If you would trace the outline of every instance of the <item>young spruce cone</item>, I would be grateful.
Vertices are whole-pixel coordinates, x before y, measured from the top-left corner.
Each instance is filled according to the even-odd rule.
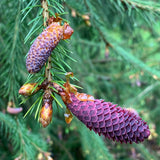
[[[87,126],[90,130],[92,129],[97,133],[101,136],[101,134],[110,139],[112,139],[122,143],[122,142],[129,143],[135,142],[136,143],[141,142],[150,135],[150,132],[148,126],[145,121],[144,121],[138,116],[133,112],[127,110],[120,107],[118,107],[110,102],[105,102],[102,100],[95,99],[94,101],[81,101],[77,99],[73,93],[71,95],[72,102],[68,104],[67,105],[67,106],[75,116]]]
[[[53,49],[54,49],[61,39],[69,39],[73,32],[73,30],[66,22],[62,27],[59,22],[54,22],[48,26],[36,39],[32,45],[28,53],[26,61],[26,66],[29,73],[35,73],[39,72],[47,60],[51,53]]]

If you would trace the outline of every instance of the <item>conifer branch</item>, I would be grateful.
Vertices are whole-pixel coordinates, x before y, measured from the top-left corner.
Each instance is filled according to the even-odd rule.
[[[108,0],[110,1],[77,0],[75,4],[73,0],[62,1],[50,0],[24,0],[12,1],[0,0],[0,43],[0,85],[0,111],[0,149],[0,159],[40,159],[39,155],[43,156],[46,160],[47,143],[52,146],[50,152],[54,152],[55,159],[100,159],[119,159],[123,157],[129,159],[158,159],[158,148],[160,145],[160,131],[159,122],[160,110],[158,98],[160,94],[158,89],[160,74],[158,73],[159,67],[158,59],[160,58],[159,53],[159,25],[158,20],[160,16],[160,5],[158,1],[128,0]],[[54,99],[53,103],[54,115],[52,126],[61,126],[59,127],[50,127],[46,130],[43,130],[43,136],[46,141],[40,138],[41,130],[37,124],[37,121],[32,118],[35,113],[35,119],[37,119],[43,101],[42,90],[37,93],[37,86],[41,86],[45,80],[57,83],[62,87],[64,75],[68,70],[74,72],[80,79],[80,83],[76,83],[77,85],[81,84],[89,94],[94,94],[97,98],[101,98],[127,105],[129,107],[137,109],[140,115],[146,119],[150,125],[151,131],[151,137],[145,143],[136,145],[122,145],[113,143],[98,136],[91,132],[89,133],[86,127],[73,122],[68,128],[64,122],[64,117],[60,116],[62,110],[55,109],[56,105],[62,104],[62,99],[56,93],[57,90],[50,86],[46,85],[48,89],[54,90],[53,95]],[[28,53],[28,48],[33,41],[42,31],[42,29],[47,27],[47,19],[57,13],[71,22],[71,26],[76,30],[72,39],[72,46],[71,50],[75,53],[70,58],[70,45],[65,41],[61,41],[56,47],[51,54],[51,59],[46,60],[46,65],[42,68],[41,72],[27,77],[24,54]],[[19,103],[18,94],[18,89],[27,78],[26,83],[37,83],[34,88],[29,94],[33,94],[27,98],[21,97],[23,101],[24,113],[31,106],[29,110],[30,116],[24,121],[22,115],[10,116],[6,113],[4,113],[9,99],[13,101],[17,107]],[[83,18],[84,15],[88,15],[91,26],[87,26],[86,22]],[[109,53],[107,57],[105,48],[107,44],[111,44],[113,46],[107,46],[109,49]],[[66,11],[74,11],[75,14],[64,15]],[[72,63],[74,57],[79,63]],[[80,133],[77,139],[77,132]]]
[[[43,24],[45,28],[47,26],[47,22],[49,18],[48,5],[47,0],[42,0],[41,4],[42,2],[43,14]],[[51,70],[51,57],[48,58],[48,63],[46,68],[45,69],[45,76],[49,82],[52,80],[51,75],[50,68]]]
[[[131,5],[134,9],[135,7],[143,10],[151,10],[155,12],[160,12],[160,9],[152,6],[150,5],[145,5],[147,4],[144,5],[138,2],[129,0],[121,0],[122,3],[129,3],[127,4]]]
[[[0,113],[0,132],[3,133],[3,137],[5,137],[6,136],[11,143],[13,147],[13,150],[16,154],[13,156],[21,156],[25,159],[36,159],[34,158],[36,155],[38,150],[39,152],[45,153],[44,149],[46,149],[46,142],[41,139],[38,135],[36,135],[32,132],[28,132],[28,129],[25,127],[24,122],[25,121],[19,121],[19,119],[18,118],[14,119],[14,118],[6,114]],[[38,148],[42,147],[41,148],[41,149]]]

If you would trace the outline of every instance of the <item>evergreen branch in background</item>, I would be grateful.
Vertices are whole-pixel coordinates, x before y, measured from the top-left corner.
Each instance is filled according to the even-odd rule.
[[[144,10],[152,11],[156,13],[156,12],[159,13],[160,13],[160,5],[158,3],[151,1],[146,1],[148,2],[141,0],[120,0],[121,2],[126,4],[129,5],[130,5],[134,8],[132,9],[136,8],[134,9],[138,8]]]
[[[14,156],[15,158],[18,157],[22,159],[35,159],[37,152],[40,152],[44,154],[46,149],[47,149],[47,145],[45,141],[36,134],[32,133],[24,126],[24,122],[21,120],[20,122],[19,119],[16,117],[14,118],[10,116],[3,113],[0,113],[0,131],[1,129],[0,137],[6,137],[8,142],[12,143],[11,144],[10,148],[7,149],[13,150]],[[22,120],[22,117],[21,118]]]
[[[117,44],[116,43],[113,47],[114,50],[115,48],[115,51],[125,59],[126,59],[126,61],[132,64],[136,67],[138,66],[140,68],[144,71],[146,71],[151,74],[153,78],[160,78],[160,74],[159,71],[146,65],[146,64],[139,59],[134,56],[128,52],[127,52]]]
[[[136,96],[132,98],[134,99],[130,99],[129,102],[126,103],[131,104],[137,104],[141,101],[143,100],[141,99],[144,99],[153,92],[156,88],[160,86],[160,82],[158,82],[160,81],[156,82],[150,85],[145,88],[143,88],[145,89]]]
[[[46,142],[41,139],[43,143],[39,142],[35,142],[41,133],[50,145],[49,151],[54,153],[56,159],[75,159],[79,160],[86,159],[101,159],[99,158],[114,159],[159,159],[158,149],[160,144],[160,140],[159,107],[160,103],[159,99],[160,93],[158,89],[159,83],[159,51],[159,1],[125,0],[109,1],[77,0],[76,3],[71,0],[64,1],[58,0],[47,0],[49,16],[53,16],[56,20],[55,12],[62,16],[63,23],[69,21],[75,32],[72,38],[72,46],[66,41],[61,41],[51,54],[51,63],[50,70],[51,80],[50,85],[47,89],[47,83],[48,76],[45,76],[45,70],[48,65],[45,65],[40,72],[33,75],[27,75],[24,63],[24,57],[23,53],[26,54],[30,45],[43,30],[43,24],[47,20],[42,16],[43,10],[40,0],[10,1],[0,0],[0,33],[0,70],[1,75],[0,80],[1,88],[0,99],[0,109],[4,111],[5,106],[11,102],[13,107],[18,106],[18,88],[26,80],[24,87],[31,89],[26,92],[29,96],[28,98],[22,97],[23,101],[24,115],[27,111],[31,115],[26,117],[26,121],[23,121],[20,115],[14,118],[6,114],[0,113],[0,124],[2,135],[0,133],[0,159],[9,159],[15,153],[18,159],[30,159],[28,158],[39,159],[42,154],[45,159],[49,153],[42,150],[47,150]],[[72,70],[80,80],[75,86],[80,85],[86,90],[81,92],[89,93],[98,98],[103,98],[120,104],[124,104],[131,108],[131,113],[136,108],[140,116],[144,118],[150,125],[151,137],[142,144],[134,145],[120,144],[107,141],[91,132],[87,132],[85,126],[77,125],[74,120],[72,124],[67,126],[62,118],[65,107],[59,93],[57,88],[52,85],[56,83],[61,91],[66,89],[64,82],[64,75],[68,70]],[[49,89],[52,90],[51,98],[55,99],[52,104],[54,113],[54,119],[52,124],[46,129],[39,128],[37,122],[32,120],[37,118],[41,113],[41,106],[51,106],[51,101],[46,101],[50,103],[41,103],[46,99],[44,91]],[[64,115],[66,122],[70,122],[73,118],[67,109]],[[12,135],[16,138],[15,142],[8,138],[12,133],[12,128],[16,135]],[[7,147],[14,142],[18,146],[14,153],[12,147]],[[63,105],[63,110],[58,110],[57,105]],[[13,128],[10,123],[7,123],[7,119],[13,121]],[[84,124],[86,121],[84,119],[85,109],[82,117]],[[75,109],[77,105],[76,104],[72,111],[76,115]],[[81,101],[87,106],[89,106],[81,98]],[[47,116],[50,117],[45,121],[51,121],[51,116]],[[72,107],[73,102],[67,107]],[[23,45],[24,38],[26,44]],[[70,50],[74,52],[72,56]],[[72,80],[77,80],[73,76]],[[15,112],[17,108],[12,108]],[[19,152],[16,154],[16,150],[24,153]],[[58,127],[49,127],[55,125]],[[9,125],[8,129],[4,127]],[[12,111],[7,113],[13,114]],[[76,59],[76,63],[72,62]],[[92,101],[88,101],[94,105]],[[47,114],[52,110],[48,110]],[[31,150],[27,149],[31,146]],[[32,147],[34,151],[32,155]],[[40,144],[43,149],[40,149]],[[31,107],[28,111],[29,105]],[[137,106],[131,106],[133,104]]]
[[[139,150],[142,155],[140,156],[144,158],[142,159],[147,159],[148,160],[152,159],[157,160],[159,159],[156,155],[154,151],[151,153],[153,154],[151,154],[149,149],[142,144],[137,145],[135,144],[134,143],[134,147]]]
[[[4,97],[8,97],[8,101],[12,101],[17,105],[18,105],[18,101],[16,97],[18,96],[17,90],[19,87],[19,81],[21,81],[24,79],[18,74],[20,73],[24,74],[24,66],[20,67],[24,62],[22,58],[21,60],[21,56],[24,51],[24,49],[19,48],[21,47],[16,47],[21,45],[23,35],[22,32],[22,28],[20,25],[20,20],[21,14],[20,16],[21,5],[21,1],[17,1],[14,5],[13,7],[17,7],[17,9],[16,11],[9,9],[9,13],[5,14],[4,9],[6,8],[2,8],[1,12],[4,12],[3,17],[7,19],[8,14],[12,15],[15,19],[13,20],[8,24],[6,22],[6,27],[9,26],[9,30],[6,31],[5,28],[2,31],[1,37],[5,40],[3,42],[5,46],[3,49],[2,48],[0,54],[1,58],[0,65],[0,72],[3,79],[3,81],[1,81],[0,89],[1,91],[0,95]],[[6,36],[7,38],[7,39],[5,38]],[[22,36],[19,35],[21,34]]]
[[[159,71],[146,65],[146,64],[139,59],[134,56],[128,52],[127,52],[117,43],[115,43],[116,41],[110,34],[108,30],[107,30],[105,25],[102,21],[101,17],[98,18],[93,16],[92,19],[93,22],[100,34],[106,45],[108,45],[120,55],[125,59],[126,59],[126,61],[131,63],[136,66],[139,66],[141,69],[146,71],[152,74],[153,77],[156,76],[159,78],[160,78],[160,74]],[[87,7],[92,14],[94,11],[92,6],[91,8],[91,3],[87,2],[86,3]],[[94,15],[93,13],[92,15]]]
[[[113,160],[114,158],[112,154],[110,154],[110,153],[101,137],[100,137],[93,132],[88,132],[86,127],[81,125],[81,124],[77,122],[78,124],[78,131],[79,131],[81,136],[80,136],[82,143],[83,153],[86,160],[91,160],[95,159],[100,160]]]

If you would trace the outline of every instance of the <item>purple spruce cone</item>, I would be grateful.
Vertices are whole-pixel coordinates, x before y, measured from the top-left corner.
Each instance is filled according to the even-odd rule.
[[[28,72],[32,74],[32,73],[36,73],[40,71],[40,70],[43,66],[47,60],[50,55],[52,51],[63,37],[63,27],[59,25],[61,24],[55,23],[53,23],[47,27],[36,39],[32,45],[28,53],[26,61],[26,65]]]
[[[94,101],[81,101],[76,98],[74,94],[71,94],[72,103],[67,104],[67,106],[74,115],[87,126],[90,130],[93,129],[96,134],[97,132],[100,136],[101,134],[110,139],[115,140],[118,142],[130,143],[134,142],[136,143],[144,141],[150,134],[150,131],[148,126],[146,122],[144,121],[138,116],[135,113],[128,110],[120,107],[115,107],[118,105],[113,104],[110,102],[105,102],[102,100],[95,99]]]
[[[32,45],[28,53],[26,61],[26,67],[29,73],[31,73],[31,74],[39,72],[46,62],[52,51],[57,45],[61,39],[69,39],[73,33],[73,30],[66,22],[62,27],[59,22],[55,22],[53,23],[52,23],[38,36]]]

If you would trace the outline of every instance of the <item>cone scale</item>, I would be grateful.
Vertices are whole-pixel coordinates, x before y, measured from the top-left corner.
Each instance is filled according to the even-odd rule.
[[[124,109],[120,107],[115,107],[118,105],[113,104],[110,102],[105,102],[101,100],[96,99],[92,101],[82,101],[78,99],[75,95],[75,94],[71,93],[71,98],[72,102],[67,104],[68,109],[82,122],[91,130],[92,130],[100,135],[103,135],[108,138],[118,142],[131,143],[133,142],[138,143],[144,141],[150,134],[149,128],[146,122],[141,119],[137,114],[126,109]]]
[[[31,74],[39,72],[47,60],[49,56],[50,56],[52,51],[57,45],[61,39],[69,39],[71,36],[73,32],[73,30],[66,22],[62,27],[59,22],[53,22],[38,36],[32,45],[28,53],[26,61],[26,67],[29,73],[31,73]]]

